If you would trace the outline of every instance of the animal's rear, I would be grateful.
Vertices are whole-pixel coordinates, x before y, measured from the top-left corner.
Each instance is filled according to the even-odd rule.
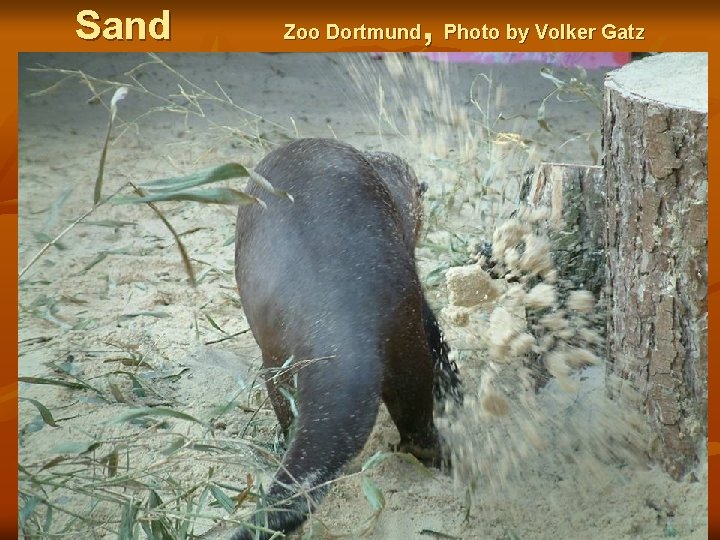
[[[373,164],[360,152],[335,140],[299,140],[270,153],[255,169],[276,187],[290,192],[294,201],[263,195],[268,208],[242,207],[238,214],[236,253],[236,275],[246,318],[261,349],[265,368],[279,368],[291,356],[297,377],[296,403],[299,411],[292,442],[268,492],[266,510],[254,517],[251,523],[287,533],[297,528],[342,469],[362,448],[373,427],[381,396],[401,434],[401,446],[423,457],[438,457],[439,444],[432,417],[433,362],[424,324],[428,308],[421,289],[412,254],[414,245],[408,246],[401,209]],[[287,433],[292,419],[288,403],[278,387],[291,377],[270,373],[268,391],[282,429]],[[255,538],[251,529],[238,530],[232,540]]]

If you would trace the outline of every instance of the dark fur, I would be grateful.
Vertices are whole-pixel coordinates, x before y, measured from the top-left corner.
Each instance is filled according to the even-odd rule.
[[[264,368],[279,368],[290,356],[295,360],[298,386],[296,400],[299,411],[291,443],[267,493],[266,510],[255,515],[251,523],[288,534],[298,528],[327,489],[317,487],[337,477],[349,460],[360,452],[374,425],[381,398],[400,432],[400,450],[412,452],[423,461],[437,464],[443,453],[433,419],[433,396],[458,386],[457,369],[447,360],[447,347],[434,315],[426,302],[415,267],[414,248],[422,223],[421,187],[407,163],[389,153],[364,153],[332,139],[299,139],[268,154],[255,169],[275,186],[292,194],[294,202],[266,194],[254,185],[248,191],[262,196],[268,207],[242,206],[237,214],[236,277],[247,321],[261,349]],[[290,375],[267,380],[268,392],[283,432],[287,434],[293,419],[290,409],[278,387],[291,385]],[[256,537],[251,528],[237,530],[231,539],[244,540]]]

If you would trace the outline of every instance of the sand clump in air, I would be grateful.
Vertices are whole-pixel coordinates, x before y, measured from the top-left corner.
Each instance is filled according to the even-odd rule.
[[[603,343],[596,302],[590,291],[569,289],[570,285],[560,280],[552,259],[552,246],[542,229],[548,214],[541,209],[524,209],[495,229],[492,244],[492,264],[481,255],[472,270],[476,273],[484,272],[483,283],[494,280],[493,290],[504,291],[494,302],[484,303],[478,290],[462,291],[458,287],[475,287],[481,280],[456,279],[468,272],[468,267],[452,273],[447,280],[451,298],[459,299],[470,321],[477,319],[484,333],[472,337],[483,354],[479,374],[479,385],[468,388],[464,408],[450,412],[443,424],[443,432],[453,451],[453,476],[456,482],[475,491],[482,501],[491,496],[546,496],[543,482],[554,475],[563,478],[563,486],[553,494],[572,506],[577,504],[587,486],[607,482],[626,467],[643,468],[644,434],[641,419],[605,398],[604,391],[605,370],[599,346]],[[474,295],[478,298],[473,313],[465,299]],[[490,267],[495,279],[481,267]]]

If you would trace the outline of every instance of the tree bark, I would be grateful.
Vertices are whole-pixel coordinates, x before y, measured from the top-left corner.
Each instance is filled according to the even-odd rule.
[[[608,346],[608,394],[618,400],[634,394],[640,399],[627,399],[646,414],[658,438],[649,445],[650,452],[675,479],[681,477],[697,462],[699,445],[704,443],[707,430],[707,287],[708,269],[707,246],[707,118],[707,54],[699,53],[659,54],[630,64],[610,74],[605,83],[603,148],[605,153],[604,172],[607,192]]]

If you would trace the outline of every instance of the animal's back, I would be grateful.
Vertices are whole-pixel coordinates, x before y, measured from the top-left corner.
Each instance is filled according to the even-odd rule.
[[[268,207],[243,206],[238,213],[236,273],[242,298],[244,288],[253,290],[252,302],[242,304],[247,314],[262,302],[262,309],[274,309],[277,322],[285,321],[292,313],[292,324],[309,323],[305,319],[321,316],[330,309],[337,324],[371,325],[384,313],[391,313],[393,307],[410,288],[419,288],[411,252],[405,248],[400,215],[384,182],[370,162],[355,147],[330,139],[300,139],[267,155],[254,170],[277,188],[291,193],[294,201],[274,196],[253,185],[248,191],[263,198]],[[343,321],[342,305],[352,308],[351,320]],[[317,291],[313,298],[306,295],[308,290]],[[298,308],[308,316],[297,317]],[[357,320],[368,314],[367,320]]]

